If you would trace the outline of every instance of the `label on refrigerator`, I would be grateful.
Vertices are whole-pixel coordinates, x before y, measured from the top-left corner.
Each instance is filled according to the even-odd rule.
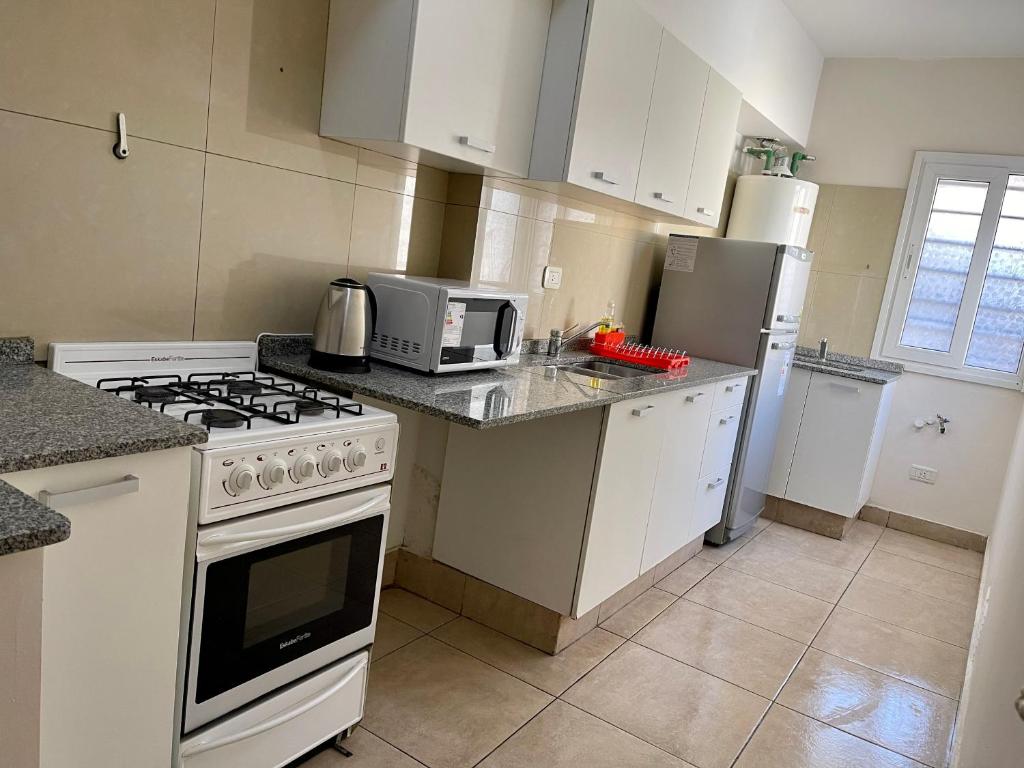
[[[789,366],[788,362],[783,364],[781,369],[777,394],[778,397],[783,397],[788,379]]]
[[[697,248],[698,242],[696,238],[684,237],[670,237],[666,251],[665,270],[688,272],[693,273],[697,254]]]
[[[461,344],[466,312],[466,303],[460,302],[448,301],[446,309],[441,343],[443,347],[459,347]]]

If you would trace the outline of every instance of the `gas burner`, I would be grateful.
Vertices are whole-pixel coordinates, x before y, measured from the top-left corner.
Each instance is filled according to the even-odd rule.
[[[299,400],[294,402],[294,406],[296,415],[318,416],[323,414],[325,410],[325,403],[311,400]]]
[[[155,386],[141,386],[134,389],[134,398],[136,402],[142,403],[153,404],[170,403],[175,401],[178,396],[177,392],[166,386],[153,385]]]
[[[216,428],[236,428],[241,426],[246,423],[247,417],[237,411],[226,409],[215,408],[202,411],[201,420],[203,425],[211,429]]]
[[[255,395],[260,394],[264,391],[264,387],[260,382],[252,380],[237,380],[231,381],[227,384],[227,393],[237,395]]]

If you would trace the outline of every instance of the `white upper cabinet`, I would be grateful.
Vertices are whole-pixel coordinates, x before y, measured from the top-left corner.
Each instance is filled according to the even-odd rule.
[[[552,0],[377,0],[332,0],[331,6],[321,119],[321,134],[455,170],[490,170],[521,177],[528,172]]]
[[[661,44],[650,107],[635,199],[639,204],[659,209],[678,216],[683,216],[710,69],[706,63],[665,30],[662,34]]]
[[[711,69],[704,101],[683,217],[707,226],[718,227],[729,167],[736,143],[736,134],[742,97],[739,91],[715,71]]]

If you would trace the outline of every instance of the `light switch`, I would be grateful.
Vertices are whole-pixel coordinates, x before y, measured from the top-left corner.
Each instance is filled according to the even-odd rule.
[[[542,277],[542,287],[546,289],[551,289],[556,290],[560,288],[562,283],[562,268],[551,266],[545,266]]]
[[[936,484],[938,470],[932,468],[919,465],[912,465],[909,472],[909,479],[928,484]]]

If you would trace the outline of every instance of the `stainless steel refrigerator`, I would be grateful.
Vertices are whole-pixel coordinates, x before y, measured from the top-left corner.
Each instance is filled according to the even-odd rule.
[[[669,241],[652,338],[653,345],[687,350],[690,355],[757,369],[748,392],[721,523],[707,533],[706,539],[719,545],[746,533],[764,508],[775,443],[791,367],[812,258],[811,251],[793,246],[729,239],[671,235]]]

